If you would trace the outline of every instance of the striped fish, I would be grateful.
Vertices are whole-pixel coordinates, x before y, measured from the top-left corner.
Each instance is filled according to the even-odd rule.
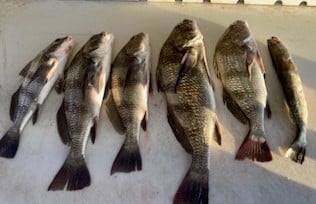
[[[90,174],[85,161],[85,151],[88,138],[90,136],[93,143],[95,139],[98,119],[101,106],[105,90],[105,86],[108,80],[110,73],[110,68],[112,52],[112,47],[114,36],[110,33],[102,32],[91,37],[83,47],[76,55],[67,69],[65,80],[64,93],[64,98],[60,108],[57,114],[58,131],[63,143],[70,145],[70,151],[63,165],[49,186],[48,190],[63,190],[67,184],[67,190],[78,190],[89,186],[91,182]]]

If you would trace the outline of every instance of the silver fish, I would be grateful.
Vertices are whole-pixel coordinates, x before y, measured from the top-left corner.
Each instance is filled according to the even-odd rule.
[[[221,134],[220,127],[215,110],[215,102],[212,84],[209,73],[204,48],[203,36],[198,27],[196,21],[185,19],[175,27],[164,44],[161,50],[157,70],[157,82],[158,90],[164,92],[167,100],[167,115],[168,121],[177,139],[186,151],[192,155],[192,163],[174,198],[173,203],[208,203],[209,169],[211,138],[214,133],[217,137],[217,142],[221,144]]]
[[[76,55],[67,69],[65,80],[64,95],[64,99],[57,114],[57,118],[59,134],[63,143],[71,146],[70,151],[63,165],[49,186],[48,190],[63,190],[67,184],[67,190],[78,190],[89,186],[91,182],[90,174],[85,161],[85,150],[89,134],[93,143],[95,139],[98,119],[101,106],[105,91],[105,87],[110,75],[110,68],[114,36],[110,33],[102,32],[91,37],[83,47]]]
[[[57,39],[41,52],[23,68],[20,74],[23,78],[22,84],[14,94],[11,99],[10,113],[10,117],[13,122],[13,124],[0,141],[0,156],[8,158],[13,158],[17,152],[20,136],[25,126],[31,117],[33,117],[33,124],[36,123],[40,109],[51,90],[57,81],[62,75],[69,55],[73,47],[74,39],[68,35],[67,37]]]
[[[264,126],[264,110],[266,109],[269,114],[271,114],[267,105],[267,91],[264,78],[265,70],[262,60],[255,41],[249,30],[247,22],[238,20],[229,26],[220,39],[217,44],[214,57],[214,67],[218,77],[221,81],[223,85],[223,98],[228,109],[242,122],[250,125],[249,133],[242,144],[237,153],[236,159],[241,160],[247,158],[263,162],[271,161],[272,157],[270,149],[266,141],[266,134]]]
[[[286,157],[290,158],[294,161],[302,164],[304,160],[306,150],[307,142],[306,138],[307,126],[308,113],[307,106],[304,94],[301,80],[295,64],[292,58],[284,44],[276,37],[273,37],[267,41],[269,50],[274,66],[275,70],[282,85],[285,96],[291,115],[296,123],[297,129],[296,136],[291,146],[286,153]]]
[[[133,36],[117,55],[112,65],[111,82],[112,99],[114,103],[110,109],[116,111],[120,120],[119,123],[122,124],[123,130],[126,134],[125,140],[114,162],[111,170],[111,174],[118,172],[129,172],[142,169],[142,161],[139,146],[139,138],[141,126],[145,131],[146,129],[148,117],[148,104],[147,106],[150,78],[150,54],[149,35],[144,33],[140,33]],[[112,120],[114,116],[109,115]]]

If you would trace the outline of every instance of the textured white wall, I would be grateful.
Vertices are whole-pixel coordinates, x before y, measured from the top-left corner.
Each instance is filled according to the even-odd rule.
[[[132,35],[141,31],[147,32],[151,35],[152,55],[152,73],[155,73],[160,48],[174,26],[184,18],[192,18],[196,19],[205,38],[207,55],[212,74],[215,80],[212,62],[216,42],[227,26],[237,19],[248,20],[252,32],[256,38],[267,70],[267,84],[272,114],[272,120],[266,120],[267,140],[273,152],[274,161],[265,164],[248,161],[235,161],[234,156],[248,130],[234,118],[222,103],[220,83],[216,80],[215,92],[219,117],[225,129],[221,147],[213,143],[211,154],[210,203],[224,204],[238,203],[316,203],[316,180],[315,176],[316,162],[316,82],[315,78],[316,72],[316,26],[316,8],[234,6],[224,5],[137,3],[54,1],[37,2],[24,1],[14,2],[8,1],[0,3],[0,136],[5,133],[11,124],[8,112],[11,96],[21,80],[18,74],[22,67],[50,42],[58,37],[70,34],[77,39],[76,51],[93,34],[103,30],[113,32],[116,36],[114,54],[125,44]],[[15,158],[11,160],[0,158],[0,203],[12,204],[31,203],[170,203],[190,164],[190,157],[177,142],[166,120],[165,100],[162,94],[154,93],[149,97],[150,117],[148,131],[141,136],[140,146],[143,159],[143,171],[134,173],[110,175],[111,165],[123,141],[124,136],[117,134],[112,127],[103,109],[100,119],[98,134],[94,146],[89,142],[87,149],[87,163],[91,174],[92,186],[76,192],[46,192],[47,188],[64,161],[69,148],[64,146],[58,137],[55,119],[62,97],[53,92],[49,97],[35,126],[29,124],[22,135],[19,149]],[[305,162],[302,166],[283,157],[284,150],[294,137],[294,126],[289,122],[283,102],[283,97],[280,84],[273,69],[265,41],[273,35],[277,35],[285,42],[299,68],[309,109],[308,148]]]

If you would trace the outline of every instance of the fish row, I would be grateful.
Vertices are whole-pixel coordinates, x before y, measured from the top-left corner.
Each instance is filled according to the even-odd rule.
[[[118,172],[130,172],[142,169],[142,161],[139,146],[139,137],[141,129],[146,130],[148,119],[148,97],[151,90],[150,58],[151,52],[148,34],[142,33],[134,35],[120,51],[111,65],[114,34],[103,32],[91,37],[75,56],[69,65],[65,68],[70,54],[74,46],[74,39],[70,36],[55,40],[23,68],[20,74],[23,78],[21,85],[11,98],[10,115],[13,124],[0,141],[0,157],[13,158],[17,151],[20,136],[27,122],[31,119],[35,125],[42,105],[54,86],[57,92],[64,92],[64,97],[57,114],[57,127],[62,142],[70,147],[69,153],[63,165],[49,186],[47,190],[78,190],[90,185],[91,181],[89,171],[85,161],[85,150],[89,137],[94,144],[97,133],[97,126],[102,102],[106,103],[106,111],[115,129],[120,133],[125,135],[125,140],[112,165],[111,174]],[[192,163],[174,198],[173,203],[208,203],[208,189],[211,139],[214,134],[217,143],[221,144],[222,127],[216,113],[213,83],[207,61],[203,38],[196,21],[185,19],[175,27],[161,48],[156,75],[158,91],[164,93],[167,103],[167,116],[168,122],[176,138],[187,152],[192,155]],[[267,142],[264,121],[265,113],[269,118],[271,114],[268,102],[265,81],[265,70],[259,50],[246,22],[238,20],[229,26],[217,43],[214,56],[214,68],[218,79],[222,82],[223,100],[226,106],[239,121],[249,125],[249,131],[235,158],[241,160],[247,158],[263,162],[272,160],[271,152]],[[286,155],[301,164],[304,160],[306,145],[307,109],[301,82],[297,69],[288,51],[277,37],[272,37],[267,43],[276,72],[282,84],[288,105],[297,127],[297,135]]]

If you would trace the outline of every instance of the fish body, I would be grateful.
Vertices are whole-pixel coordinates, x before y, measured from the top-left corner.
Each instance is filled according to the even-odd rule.
[[[67,158],[63,165],[49,186],[48,190],[63,190],[67,184],[67,190],[79,190],[90,185],[91,181],[89,172],[85,160],[85,151],[87,142],[89,135],[93,143],[95,139],[97,124],[106,84],[110,74],[110,67],[112,52],[112,48],[114,37],[111,33],[102,32],[91,37],[83,47],[76,55],[67,69],[64,88],[64,99],[57,114],[58,130],[63,143],[70,145],[70,150]]]
[[[267,41],[269,50],[274,66],[275,70],[282,85],[283,90],[288,107],[297,127],[296,136],[291,146],[286,153],[286,156],[297,162],[302,164],[304,160],[306,149],[307,142],[306,137],[307,127],[308,113],[307,106],[303,89],[302,83],[296,66],[290,54],[284,44],[276,37],[273,37]]]
[[[247,22],[239,20],[230,25],[224,33],[217,44],[214,57],[214,67],[218,77],[221,81],[223,85],[223,99],[229,109],[241,122],[249,124],[249,132],[243,143],[237,152],[236,159],[241,160],[247,158],[263,162],[271,161],[272,157],[269,146],[266,141],[266,134],[264,126],[264,113],[267,106],[267,91],[264,78],[265,71],[260,54],[257,47],[256,43],[249,30]]]
[[[125,46],[120,51],[114,61],[112,66],[111,81],[111,88],[113,100],[115,104],[113,108],[117,110],[120,119],[126,134],[125,140],[114,162],[111,170],[111,174],[118,172],[129,172],[142,169],[142,162],[139,147],[139,138],[141,126],[146,130],[148,115],[148,104],[147,106],[150,80],[150,54],[149,35],[144,33],[140,33],[133,36]]]
[[[32,116],[33,118],[33,124],[35,124],[42,105],[53,87],[62,75],[70,53],[73,47],[74,41],[72,37],[69,36],[57,39],[41,52],[31,61],[30,61],[20,73],[23,78],[21,85],[11,98],[10,117],[13,122],[11,127],[0,141],[0,156],[8,158],[13,158],[17,151],[20,136],[25,126]]]
[[[203,37],[195,21],[186,19],[175,27],[161,49],[157,71],[157,85],[160,91],[163,91],[167,100],[168,121],[177,139],[186,151],[192,155],[192,163],[175,196],[173,202],[176,203],[208,203],[208,192],[209,170],[210,152],[211,138],[215,133],[220,144],[220,134],[219,125],[215,111],[215,103],[213,90],[208,73],[203,41]]]

